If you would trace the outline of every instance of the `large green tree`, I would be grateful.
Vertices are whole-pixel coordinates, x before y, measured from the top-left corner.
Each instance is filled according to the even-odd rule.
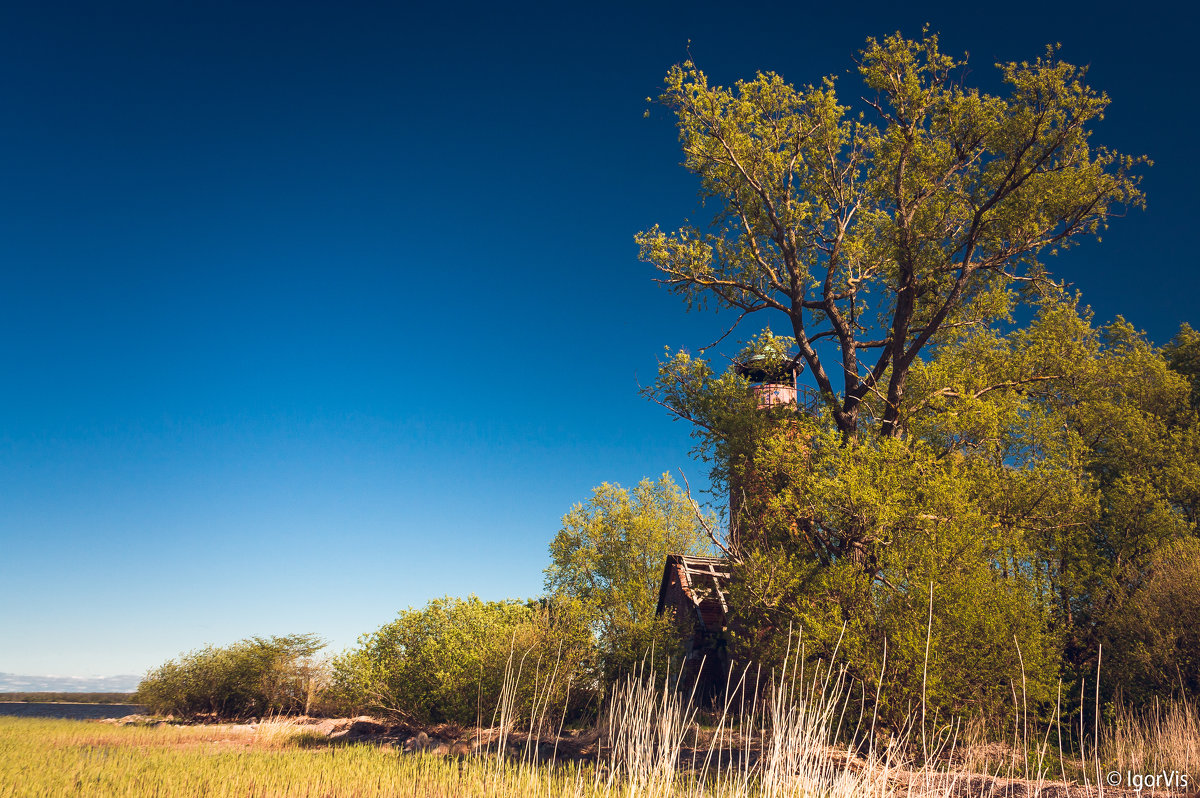
[[[714,492],[729,499],[729,552],[735,562],[733,652],[765,662],[779,659],[790,629],[802,628],[809,656],[837,656],[866,684],[883,675],[895,690],[880,710],[899,719],[908,703],[925,695],[934,709],[1000,714],[1022,683],[1033,700],[1049,697],[1055,678],[1094,675],[1100,643],[1143,647],[1114,657],[1106,688],[1115,691],[1123,679],[1146,691],[1167,689],[1166,672],[1151,661],[1174,662],[1176,685],[1188,685],[1195,666],[1185,636],[1138,636],[1142,619],[1192,612],[1169,580],[1194,571],[1200,496],[1200,337],[1188,325],[1161,351],[1122,319],[1102,326],[1046,273],[1043,258],[1102,232],[1111,216],[1143,204],[1137,171],[1146,162],[1093,145],[1090,134],[1109,100],[1085,84],[1085,70],[1060,61],[1055,47],[1033,62],[998,64],[1004,92],[992,94],[966,86],[965,62],[942,54],[936,35],[909,40],[897,35],[869,43],[857,63],[866,89],[859,114],[839,101],[832,78],[798,89],[769,72],[727,88],[715,86],[691,62],[670,70],[660,102],[675,113],[687,168],[697,174],[711,225],[639,233],[640,254],[690,307],[711,304],[738,314],[732,328],[754,313],[775,326],[749,341],[727,370],[685,351],[669,354],[647,395],[695,425],[699,454],[711,463]],[[743,374],[751,362],[759,373],[808,368],[812,403],[761,408]]]
[[[670,71],[659,101],[676,115],[686,167],[699,177],[704,208],[716,210],[707,229],[689,225],[669,233],[654,227],[637,235],[641,256],[690,307],[711,303],[744,316],[761,312],[773,315],[792,338],[797,362],[806,365],[839,430],[853,436],[866,418],[887,436],[901,435],[910,373],[921,352],[950,332],[1006,318],[1014,302],[1048,281],[1040,259],[1101,231],[1112,213],[1144,203],[1134,170],[1143,161],[1091,144],[1091,128],[1102,116],[1109,99],[1084,83],[1086,71],[1059,60],[1054,47],[1036,61],[997,65],[1007,91],[995,96],[965,85],[966,62],[942,53],[936,34],[909,41],[898,34],[868,44],[857,63],[866,93],[862,116],[840,102],[833,77],[798,88],[769,72],[727,88],[715,85],[691,61]]]

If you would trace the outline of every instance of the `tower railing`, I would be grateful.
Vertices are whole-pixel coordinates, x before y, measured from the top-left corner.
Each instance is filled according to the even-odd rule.
[[[796,386],[783,383],[763,383],[753,386],[752,390],[755,395],[758,408],[765,409],[795,405],[798,411],[811,415],[815,415],[820,411],[822,400],[819,392],[806,386]]]

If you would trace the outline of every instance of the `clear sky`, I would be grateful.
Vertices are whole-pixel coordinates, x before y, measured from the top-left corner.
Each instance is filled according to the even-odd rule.
[[[496,3],[117,2],[8,3],[0,17],[0,540],[0,672],[71,675],[139,673],[184,650],[256,634],[320,633],[338,650],[392,618],[397,610],[439,595],[528,596],[539,592],[547,545],[567,509],[603,480],[627,483],[681,468],[697,480],[686,429],[637,395],[665,345],[701,347],[724,331],[720,317],[685,313],[637,260],[632,234],[656,222],[671,228],[696,210],[695,184],[682,168],[672,122],[661,109],[642,114],[669,66],[691,54],[721,84],[770,69],[799,84],[838,72],[844,94],[858,90],[851,59],[865,38],[932,24],[950,53],[968,50],[979,82],[994,81],[992,62],[1034,58],[1055,41],[1068,61],[1091,63],[1090,82],[1114,100],[1095,140],[1157,161],[1145,180],[1150,209],[1114,221],[1102,244],[1077,248],[1050,263],[1105,319],[1119,313],[1163,343],[1184,319],[1200,326],[1194,228],[1198,209],[1194,24],[1147,4],[1102,5],[833,3],[600,5]]]

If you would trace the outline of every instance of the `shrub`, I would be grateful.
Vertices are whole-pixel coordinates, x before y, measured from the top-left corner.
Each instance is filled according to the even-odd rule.
[[[344,711],[384,712],[415,722],[490,723],[504,684],[506,669],[521,680],[516,691],[516,713],[527,718],[532,710],[553,706],[556,721],[574,689],[578,701],[586,689],[591,640],[576,608],[567,603],[550,604],[513,600],[484,602],[472,595],[466,599],[447,597],[431,601],[423,609],[410,608],[399,613],[397,619],[359,640],[358,646],[333,659],[332,694]]]
[[[139,685],[135,700],[156,714],[170,714],[186,718],[205,716],[228,719],[307,712],[324,680],[324,667],[312,658],[325,644],[313,634],[300,634],[278,637],[245,639],[225,647],[210,646],[187,653],[149,672]]]

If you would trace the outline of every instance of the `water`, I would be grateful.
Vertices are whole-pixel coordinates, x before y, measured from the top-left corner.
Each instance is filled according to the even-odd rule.
[[[144,714],[144,707],[130,704],[81,704],[59,703],[7,702],[0,701],[0,715],[27,717],[62,718],[67,719],[91,719],[118,718],[133,714]]]

